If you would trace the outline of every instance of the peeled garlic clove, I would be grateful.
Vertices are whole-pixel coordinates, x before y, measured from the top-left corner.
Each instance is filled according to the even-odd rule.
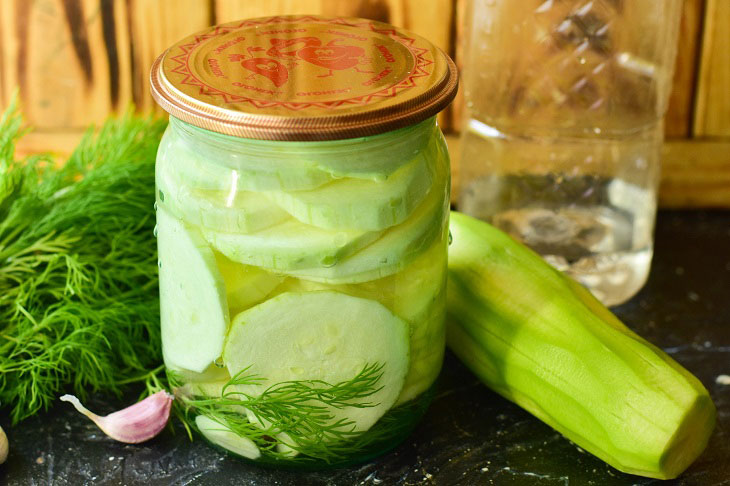
[[[105,416],[99,416],[86,409],[74,395],[62,395],[59,400],[69,402],[81,413],[85,415],[90,419],[108,436],[118,441],[126,443],[140,443],[155,437],[165,426],[169,418],[173,396],[164,391],[160,391],[131,406]]]
[[[2,464],[6,461],[9,451],[9,442],[5,433],[1,426],[0,428],[0,464]]]

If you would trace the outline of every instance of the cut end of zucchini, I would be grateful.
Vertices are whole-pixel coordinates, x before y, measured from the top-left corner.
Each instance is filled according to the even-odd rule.
[[[690,465],[706,447],[715,423],[715,409],[708,392],[696,378],[665,353],[632,332],[586,290],[550,266],[537,254],[490,225],[462,214],[452,212],[450,226],[454,241],[449,248],[447,343],[459,358],[489,387],[527,410],[584,449],[624,472],[664,479],[676,477]]]
[[[659,474],[653,475],[651,471],[643,472],[639,471],[634,473],[660,479],[672,479],[677,477],[695,461],[707,446],[711,433],[714,429],[716,421],[716,410],[714,404],[708,395],[704,394],[698,396],[684,417],[672,439],[668,445],[660,460]]]

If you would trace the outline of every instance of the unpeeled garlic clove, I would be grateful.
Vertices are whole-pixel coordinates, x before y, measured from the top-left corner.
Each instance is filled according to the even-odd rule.
[[[85,415],[90,419],[108,436],[118,441],[126,443],[139,443],[151,439],[161,432],[167,423],[170,413],[173,396],[164,391],[160,391],[131,406],[105,416],[99,416],[86,409],[74,395],[62,395],[59,400],[69,402],[81,413]]]
[[[9,442],[7,437],[2,427],[0,427],[0,464],[3,464],[6,460],[8,456],[9,450]]]

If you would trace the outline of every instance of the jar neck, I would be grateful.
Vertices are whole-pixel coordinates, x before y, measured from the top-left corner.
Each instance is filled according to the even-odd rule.
[[[409,160],[416,152],[423,150],[438,128],[435,116],[416,124],[392,131],[371,136],[329,141],[277,141],[252,139],[235,137],[214,132],[197,127],[170,116],[169,129],[176,139],[184,143],[189,149],[208,154],[211,162],[234,167],[238,161],[250,163],[254,158],[260,163],[282,161],[318,161],[324,158],[333,158],[345,160],[378,158],[382,161],[393,159],[393,164],[400,165],[406,155]]]

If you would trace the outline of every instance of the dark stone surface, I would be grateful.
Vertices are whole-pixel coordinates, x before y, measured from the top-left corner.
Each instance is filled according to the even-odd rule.
[[[707,450],[679,480],[666,482],[622,474],[579,449],[527,413],[483,387],[451,354],[447,357],[436,400],[415,433],[392,453],[359,467],[320,473],[294,473],[264,469],[228,458],[199,441],[190,443],[181,431],[174,435],[168,431],[142,446],[119,445],[100,433],[88,420],[61,403],[52,412],[9,429],[5,416],[0,419],[11,440],[11,451],[7,463],[0,466],[0,484],[11,486],[42,485],[262,485],[484,485],[632,485],[667,484],[710,486],[730,485],[730,386],[716,382],[718,375],[730,375],[730,212],[660,212],[657,229],[656,253],[650,280],[638,296],[614,311],[631,327],[661,347],[700,378],[709,389],[718,409],[718,424]],[[100,401],[90,403],[91,408],[105,414],[121,404]]]

